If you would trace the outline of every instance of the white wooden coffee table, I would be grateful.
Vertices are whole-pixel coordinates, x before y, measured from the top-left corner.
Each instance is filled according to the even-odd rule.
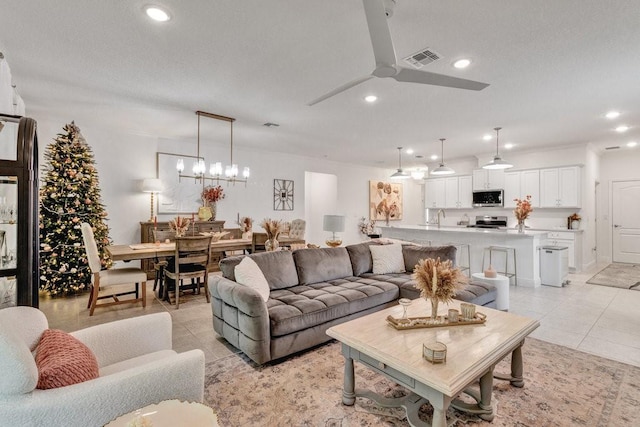
[[[389,326],[386,320],[387,316],[402,317],[402,306],[396,306],[332,327],[326,333],[342,343],[342,352],[345,359],[343,401],[344,405],[354,405],[356,396],[370,398],[381,406],[406,408],[409,424],[413,426],[425,425],[418,417],[418,408],[428,400],[434,408],[432,426],[446,427],[446,411],[450,405],[458,409],[476,414],[486,420],[492,420],[491,394],[495,365],[507,355],[513,352],[510,375],[500,375],[495,377],[511,381],[512,386],[523,387],[521,346],[528,335],[540,325],[537,320],[479,306],[477,310],[487,315],[486,324],[447,327],[401,330]],[[413,392],[406,397],[395,399],[384,398],[370,391],[355,389],[354,360],[388,377]],[[447,347],[446,363],[432,364],[422,357],[423,343],[443,342]],[[419,297],[408,308],[409,318],[430,315],[430,303]],[[478,404],[469,404],[453,399],[466,390]],[[444,315],[450,307],[459,309],[459,300],[448,304],[439,304],[439,314]],[[464,389],[480,380],[480,395]]]

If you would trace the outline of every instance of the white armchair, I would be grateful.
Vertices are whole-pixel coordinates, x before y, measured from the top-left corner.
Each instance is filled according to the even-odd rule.
[[[171,316],[165,312],[106,323],[70,333],[84,344],[96,355],[101,376],[92,380],[64,387],[45,390],[35,389],[38,369],[27,360],[17,360],[34,350],[42,333],[48,326],[46,318],[39,310],[29,307],[11,307],[0,311],[0,426],[101,426],[122,415],[151,404],[170,399],[202,402],[204,390],[204,353],[197,349],[178,354],[172,348],[172,329]],[[35,372],[36,379],[28,378]]]

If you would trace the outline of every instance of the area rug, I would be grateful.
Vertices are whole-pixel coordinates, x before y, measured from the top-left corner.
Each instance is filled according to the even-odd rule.
[[[338,342],[332,342],[288,359],[280,363],[257,366],[243,355],[232,355],[206,364],[205,401],[217,412],[221,426],[324,426],[328,427],[373,426],[408,426],[403,409],[380,409],[368,399],[357,398],[354,406],[345,406],[341,404],[344,360]],[[495,380],[492,399],[495,417],[491,423],[450,408],[447,414],[448,426],[592,426],[596,427],[637,425],[640,400],[640,368],[609,360],[568,348],[529,338],[523,348],[525,368],[525,387],[513,388],[508,382]],[[403,396],[407,390],[356,363],[356,388],[366,388],[389,397]],[[420,419],[430,422],[432,408],[426,403],[420,410]],[[509,357],[496,366],[496,372],[509,373]]]
[[[589,279],[586,283],[614,287],[627,289],[640,290],[640,265],[635,264],[617,263],[613,263],[608,266]]]

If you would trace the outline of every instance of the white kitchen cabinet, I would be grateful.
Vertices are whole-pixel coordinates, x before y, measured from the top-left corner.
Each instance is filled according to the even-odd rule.
[[[569,167],[553,168],[540,170],[540,207],[571,207],[580,208],[580,179],[581,169],[577,166],[571,166]]]
[[[434,179],[429,179],[425,181],[425,208],[444,208],[446,203],[445,198],[445,178],[438,178]]]
[[[504,173],[504,208],[515,208],[516,204],[515,199],[524,199],[527,195],[531,195],[531,203],[533,207],[540,207],[540,170],[534,169],[535,170],[516,171]]]
[[[505,184],[505,180],[504,176],[505,170],[477,169],[473,171],[473,190],[482,190],[499,189],[503,189]]]
[[[454,177],[450,177],[444,178],[445,182],[445,208],[472,208],[472,176],[456,176]]]
[[[548,233],[547,238],[546,245],[554,246],[567,247],[568,249],[568,265],[571,271],[579,272],[581,269],[581,249],[582,235],[578,233],[563,231],[558,232],[554,231]]]

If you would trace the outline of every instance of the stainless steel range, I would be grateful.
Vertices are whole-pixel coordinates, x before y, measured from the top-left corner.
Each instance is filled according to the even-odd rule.
[[[475,224],[469,225],[467,227],[477,228],[481,228],[498,229],[503,228],[503,229],[507,227],[507,216],[475,216]]]

